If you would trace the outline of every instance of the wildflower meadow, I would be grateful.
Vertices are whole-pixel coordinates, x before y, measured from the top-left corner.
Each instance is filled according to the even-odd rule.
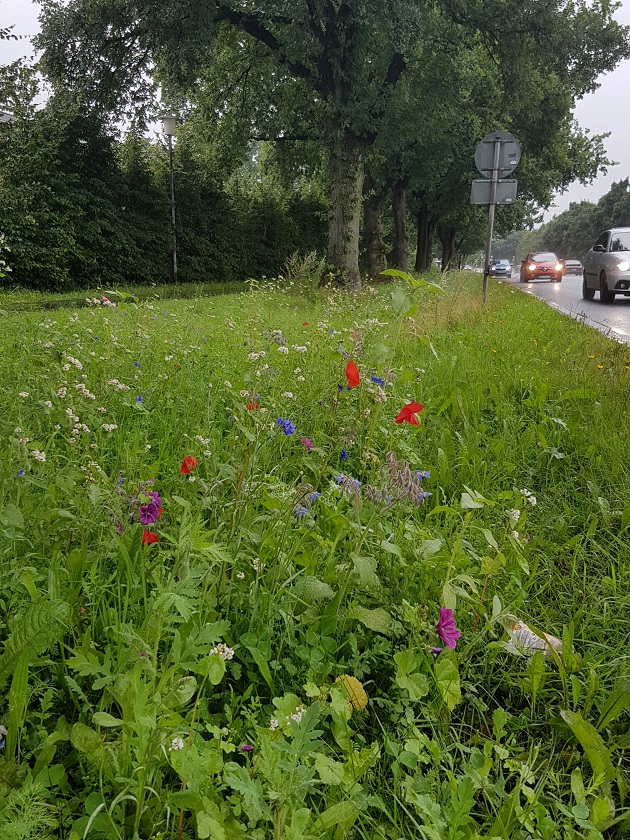
[[[630,350],[504,286],[493,285],[490,306],[480,310],[476,276],[453,271],[441,288],[404,277],[351,296],[341,292],[308,293],[273,285],[223,297],[141,302],[107,292],[78,308],[1,314],[0,613],[0,839],[5,840],[417,840],[592,840],[629,837],[630,666],[629,662]]]

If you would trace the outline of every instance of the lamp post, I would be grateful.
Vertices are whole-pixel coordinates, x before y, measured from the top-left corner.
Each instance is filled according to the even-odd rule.
[[[169,164],[170,194],[171,210],[172,237],[173,257],[173,282],[177,284],[177,249],[176,226],[175,203],[173,164],[173,139],[176,129],[176,116],[165,116],[162,120],[163,131],[168,136]]]

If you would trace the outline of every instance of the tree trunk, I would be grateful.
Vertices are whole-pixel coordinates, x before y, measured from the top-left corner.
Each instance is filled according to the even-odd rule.
[[[331,176],[328,218],[328,249],[327,256],[328,268],[322,282],[338,283],[354,290],[360,289],[361,285],[359,266],[359,235],[364,174],[363,149],[358,139],[351,132],[345,132],[334,146],[331,157]]]
[[[382,230],[381,212],[386,192],[375,193],[371,179],[366,177],[363,190],[364,234],[364,243],[366,258],[366,267],[368,275],[373,279],[379,279],[380,275],[387,267]]]
[[[408,269],[408,242],[405,193],[406,185],[404,181],[399,181],[393,186],[392,198],[394,229],[394,238],[392,256],[392,263],[394,267],[406,272]]]
[[[450,228],[439,231],[439,236],[442,246],[442,271],[445,271],[451,267],[456,257],[455,239],[456,235],[456,231]]]
[[[434,225],[430,222],[427,208],[423,207],[418,211],[416,216],[417,222],[417,244],[415,264],[415,272],[421,272],[428,271],[432,264]]]

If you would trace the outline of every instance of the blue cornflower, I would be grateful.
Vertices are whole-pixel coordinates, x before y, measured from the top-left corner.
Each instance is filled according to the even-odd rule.
[[[343,392],[345,387],[339,384],[338,385],[338,390],[339,392]]]
[[[309,513],[308,508],[304,507],[304,506],[298,505],[295,509],[294,514],[298,519],[302,519]]]
[[[136,398],[136,403],[142,403],[143,401],[143,399],[141,395],[138,395]]]
[[[141,367],[141,365],[138,361],[134,361],[134,367],[139,368]]]
[[[281,418],[276,419],[276,423],[283,431],[285,435],[289,436],[295,433],[295,426],[288,420]]]
[[[376,376],[371,376],[371,381],[381,387],[383,387],[385,383],[384,384],[384,380],[380,377]]]
[[[346,449],[344,448],[342,448],[340,455],[340,460],[344,461],[347,460],[348,456],[348,453]]]
[[[24,475],[25,474],[25,470],[23,469],[21,469],[16,473],[16,477],[20,477]]]

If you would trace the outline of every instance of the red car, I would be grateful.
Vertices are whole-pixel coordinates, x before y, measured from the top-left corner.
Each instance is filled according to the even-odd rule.
[[[525,283],[535,279],[548,279],[552,282],[561,282],[563,273],[563,266],[554,253],[550,252],[529,253],[521,264],[520,278],[520,282]]]

